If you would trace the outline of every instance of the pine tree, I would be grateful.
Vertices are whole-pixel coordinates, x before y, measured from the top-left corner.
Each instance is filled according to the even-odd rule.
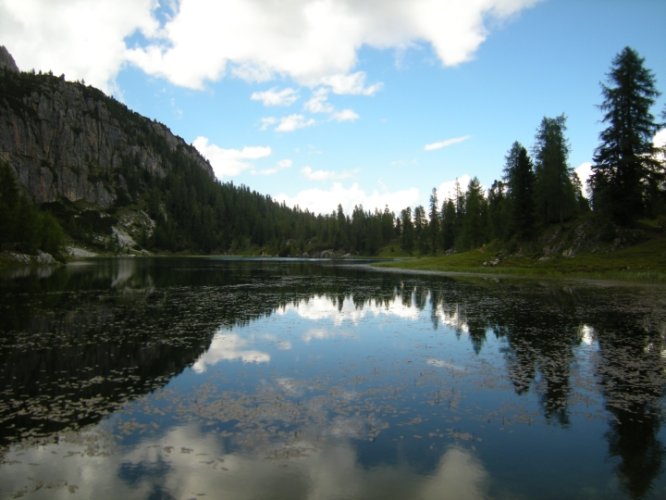
[[[506,158],[506,163],[504,171],[505,178],[508,188],[508,193],[510,220],[510,233],[522,240],[529,240],[534,236],[535,222],[534,186],[535,181],[532,163],[525,148],[518,142],[514,142]]]
[[[429,201],[430,202],[429,221],[430,245],[431,254],[436,254],[439,243],[440,223],[440,219],[438,211],[438,200],[436,188],[433,188],[431,194]]]
[[[475,177],[470,180],[465,197],[465,212],[462,222],[462,228],[460,240],[460,247],[465,250],[481,246],[487,239],[487,203],[483,195],[479,179]]]
[[[602,84],[603,102],[600,107],[604,113],[603,120],[608,127],[600,133],[601,143],[595,152],[592,168],[593,172],[591,183],[593,191],[593,203],[594,209],[608,216],[614,221],[621,224],[630,224],[645,212],[646,188],[650,185],[659,185],[664,173],[655,159],[652,139],[658,128],[650,109],[659,94],[655,86],[655,78],[651,71],[644,66],[644,61],[633,48],[626,47],[614,58],[608,78],[608,85]]]
[[[401,244],[402,249],[406,251],[411,253],[414,248],[414,226],[412,220],[412,215],[411,208],[407,207],[401,211],[401,223],[402,227]]]
[[[454,248],[456,235],[456,207],[453,200],[449,199],[443,203],[442,210],[442,232],[441,230],[442,247],[444,251],[448,251]]]
[[[427,254],[429,249],[428,224],[425,210],[422,205],[418,205],[414,210],[413,219],[414,217],[414,228],[415,238],[420,254]]]
[[[572,217],[576,212],[576,205],[574,191],[570,178],[570,169],[568,165],[569,148],[564,135],[566,128],[566,118],[563,114],[554,118],[544,117],[538,130],[534,149],[535,165],[535,195],[536,211],[538,219],[543,225],[555,222],[562,222]]]
[[[502,181],[495,180],[488,192],[489,226],[489,238],[503,240],[508,238],[510,228],[511,224],[509,212],[510,204],[507,195],[506,188],[506,184]]]

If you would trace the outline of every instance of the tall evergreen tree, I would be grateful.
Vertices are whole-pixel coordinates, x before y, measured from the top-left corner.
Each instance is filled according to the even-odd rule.
[[[479,179],[475,177],[470,180],[465,197],[465,213],[463,217],[460,244],[461,249],[469,249],[478,247],[487,241],[487,208],[486,201],[483,195]]]
[[[401,223],[402,227],[401,244],[402,249],[406,251],[411,253],[414,248],[414,226],[412,220],[412,215],[411,208],[407,207],[401,211]]]
[[[522,240],[528,240],[533,237],[535,229],[535,211],[534,200],[535,196],[534,189],[535,179],[531,160],[528,155],[527,151],[517,140],[512,146],[506,158],[506,163],[504,171],[505,178],[508,188],[508,193],[510,216],[510,233],[515,235]]]
[[[440,222],[440,217],[438,211],[438,200],[436,188],[433,188],[429,200],[429,224],[430,246],[431,253],[436,255],[439,244],[439,236],[441,223]]]
[[[421,204],[414,208],[414,231],[416,243],[419,251],[422,254],[428,253],[429,245],[428,224],[424,207]]]
[[[456,232],[456,207],[453,200],[449,199],[443,203],[442,210],[442,232],[441,230],[442,247],[445,252],[454,248]]]
[[[602,84],[603,102],[600,107],[604,113],[603,120],[608,127],[600,133],[601,143],[593,156],[592,174],[593,203],[595,211],[601,211],[617,223],[630,224],[645,212],[646,187],[659,183],[664,173],[655,160],[652,139],[658,128],[650,109],[659,93],[655,86],[655,78],[652,72],[644,66],[644,61],[633,48],[626,47],[614,58],[608,78],[608,85]]]
[[[489,228],[489,238],[502,240],[507,239],[511,223],[509,210],[510,204],[507,195],[507,189],[506,185],[503,181],[495,180],[488,192]]]
[[[534,149],[535,165],[535,193],[536,211],[538,219],[543,225],[555,222],[562,222],[575,214],[576,208],[574,190],[571,182],[568,161],[569,148],[564,135],[566,128],[566,118],[563,114],[554,118],[544,117],[538,130]]]

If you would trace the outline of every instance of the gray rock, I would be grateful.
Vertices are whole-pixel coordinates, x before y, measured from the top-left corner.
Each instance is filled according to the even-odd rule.
[[[18,67],[15,62],[13,58],[5,46],[0,46],[0,70],[6,70],[12,72],[18,73],[19,71]]]
[[[214,174],[210,164],[191,146],[181,138],[172,134],[166,126],[140,116],[98,90],[80,83],[67,82],[61,77],[20,73],[8,51],[3,46],[0,50],[0,66],[10,71],[0,71],[3,87],[12,90],[13,96],[0,95],[0,157],[14,168],[21,183],[36,204],[66,200],[73,202],[84,202],[103,210],[116,206],[121,199],[126,203],[133,202],[134,191],[130,188],[132,171],[140,177],[145,173],[161,179],[183,159],[195,163],[212,178]]]

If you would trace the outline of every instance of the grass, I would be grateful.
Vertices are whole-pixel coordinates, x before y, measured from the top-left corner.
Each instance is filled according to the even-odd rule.
[[[386,267],[443,272],[457,272],[512,275],[534,277],[571,278],[581,278],[632,281],[651,283],[666,283],[666,237],[662,236],[631,246],[614,251],[591,253],[582,253],[572,257],[558,256],[542,259],[513,255],[505,256],[495,266],[487,264],[496,257],[496,252],[491,248],[483,248],[447,255],[415,257],[408,257],[396,261],[375,264],[380,267]]]

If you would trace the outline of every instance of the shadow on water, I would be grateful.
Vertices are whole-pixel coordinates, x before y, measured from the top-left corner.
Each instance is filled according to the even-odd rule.
[[[500,343],[505,372],[495,376],[507,379],[519,399],[536,393],[544,422],[567,430],[572,424],[571,411],[581,348],[590,353],[598,392],[603,398],[608,420],[608,455],[615,465],[616,476],[626,495],[635,499],[647,496],[662,470],[663,446],[659,436],[663,414],[666,299],[655,292],[629,288],[613,289],[480,280],[460,280],[373,273],[319,263],[201,259],[119,259],[81,263],[52,270],[48,275],[23,274],[0,282],[0,449],[24,441],[50,442],[63,430],[77,430],[96,422],[135,399],[165,386],[188,367],[201,371],[233,347],[239,361],[261,362],[256,351],[238,351],[239,339],[221,331],[244,326],[290,307],[326,298],[340,314],[349,302],[356,311],[396,307],[429,315],[433,330],[446,329],[468,339],[475,355],[481,357],[488,342]],[[454,469],[441,466],[447,460],[475,460],[456,447],[447,455],[436,455],[430,471]],[[134,470],[126,464],[118,467],[127,479],[163,472]],[[455,371],[459,368],[444,360],[431,359],[429,364]],[[365,445],[358,445],[361,461]],[[348,450],[325,451],[344,455]],[[265,469],[268,478],[277,471]]]

